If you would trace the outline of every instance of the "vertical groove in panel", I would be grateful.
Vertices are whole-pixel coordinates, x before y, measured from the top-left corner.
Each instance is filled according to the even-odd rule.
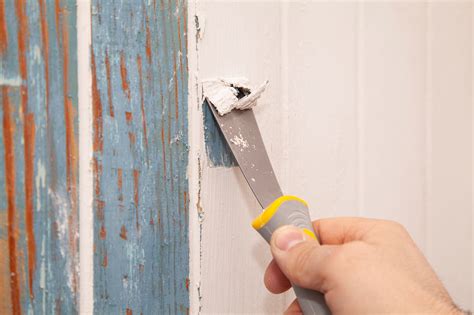
[[[431,2],[431,92],[432,96],[431,119],[431,163],[430,198],[431,205],[427,218],[427,235],[429,242],[427,257],[457,304],[466,308],[472,307],[472,284],[470,280],[472,273],[472,258],[467,253],[472,252],[472,178],[471,174],[472,162],[471,136],[472,130],[472,51],[473,47],[472,36],[472,2]],[[450,257],[459,257],[454,262]]]
[[[283,143],[283,148],[288,148],[290,143],[289,130],[289,116],[290,112],[289,103],[289,71],[288,67],[289,49],[288,45],[289,21],[289,2],[283,0],[280,5],[281,49],[281,63],[280,61],[281,72],[281,124]],[[279,180],[283,191],[287,191],[291,164],[289,161],[289,150],[282,150],[282,171]]]
[[[358,177],[357,102],[357,62],[357,18],[358,4],[354,2],[347,3],[337,2],[317,2],[299,3],[290,5],[289,44],[289,101],[289,138],[288,151],[291,164],[290,187],[292,193],[298,194],[309,202],[313,217],[330,216],[354,216],[358,206],[357,193]]]
[[[432,54],[431,50],[432,38],[432,6],[431,2],[427,2],[426,7],[426,55],[425,96],[425,161],[424,170],[425,174],[424,189],[424,216],[423,220],[424,224],[423,231],[424,241],[424,245],[423,249],[425,254],[429,254],[431,249],[430,246],[430,240],[428,236],[428,217],[430,213],[432,199],[431,198],[432,193],[431,184],[432,178],[431,174],[432,170],[432,74]]]
[[[356,63],[356,115],[357,153],[357,189],[356,193],[357,197],[357,215],[360,216],[364,214],[364,205],[365,207],[364,197],[365,193],[364,188],[365,175],[364,158],[365,143],[364,139],[365,135],[364,128],[364,88],[365,90],[364,81],[364,50],[365,52],[364,43],[364,2],[359,1],[357,4],[356,33],[356,56],[357,54]]]
[[[364,85],[363,96],[364,103],[363,112],[359,117],[362,127],[362,155],[363,191],[363,215],[399,221],[412,233],[415,240],[423,245],[424,192],[425,134],[424,120],[425,86],[426,11],[423,3],[389,2],[364,2],[363,19],[363,55],[362,76]]]

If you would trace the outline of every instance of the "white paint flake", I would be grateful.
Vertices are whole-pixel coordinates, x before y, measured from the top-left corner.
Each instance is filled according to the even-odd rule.
[[[33,50],[33,60],[34,60],[36,64],[41,64],[42,60],[42,56],[41,49],[38,45],[34,45]]]
[[[0,75],[0,85],[5,85],[15,87],[21,86],[22,80],[19,76],[17,77],[13,77],[9,78],[5,77],[1,74]]]
[[[45,256],[45,239],[43,239],[41,245],[41,263],[40,274],[39,285],[41,289],[45,289],[46,287],[46,275]]]
[[[202,82],[204,95],[217,110],[220,116],[222,116],[230,112],[234,109],[244,110],[249,109],[257,105],[257,101],[265,90],[269,83],[268,79],[255,89],[249,86],[247,78],[233,78],[223,79],[219,78],[219,79],[206,80]],[[246,95],[240,98],[238,97],[242,93]]]
[[[60,187],[55,191],[48,188],[48,195],[49,195],[53,205],[53,208],[57,210],[56,215],[55,222],[57,226],[59,245],[60,252],[62,257],[66,259],[66,266],[67,270],[71,270],[71,267],[73,263],[72,259],[76,258],[71,258],[67,251],[69,246],[69,238],[68,215],[68,210],[71,208],[66,189],[64,187]],[[73,289],[73,276],[72,272],[67,272],[67,284],[71,291]],[[74,267],[76,274],[79,274],[79,268],[78,264],[75,264]],[[77,234],[74,236],[77,237]]]
[[[35,178],[36,195],[37,203],[37,207],[36,211],[38,212],[41,211],[41,203],[42,205],[41,198],[41,189],[45,187],[46,179],[46,172],[45,167],[42,161],[38,160],[37,165],[37,174]]]
[[[249,146],[248,142],[246,139],[245,140],[241,134],[237,135],[236,135],[231,139],[230,140],[233,144],[241,148],[240,149],[242,152],[244,148],[248,148]]]

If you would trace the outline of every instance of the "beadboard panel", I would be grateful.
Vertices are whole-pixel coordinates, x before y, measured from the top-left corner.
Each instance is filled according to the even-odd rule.
[[[336,216],[365,216],[399,221],[406,227],[430,261],[456,302],[463,307],[472,309],[472,3],[467,1],[441,2],[408,1],[382,2],[336,2],[238,1],[224,4],[220,1],[198,1],[191,4],[197,23],[189,31],[193,35],[190,68],[194,72],[191,103],[191,131],[205,127],[211,122],[202,118],[202,93],[199,81],[215,77],[247,76],[255,85],[267,78],[271,83],[255,112],[257,120],[277,175],[285,192],[298,195],[309,202],[313,218]],[[264,269],[270,258],[266,245],[249,226],[251,219],[258,214],[258,205],[239,170],[227,163],[220,167],[214,163],[216,157],[226,156],[225,147],[204,136],[195,136],[195,168],[199,178],[192,186],[198,206],[192,215],[199,216],[190,227],[191,255],[199,253],[199,263],[195,264],[195,293],[191,292],[192,304],[203,313],[272,313],[282,311],[293,295],[274,296],[267,292],[262,281]]]

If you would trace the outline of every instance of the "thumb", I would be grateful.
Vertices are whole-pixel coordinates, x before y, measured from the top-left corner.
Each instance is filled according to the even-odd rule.
[[[325,267],[324,261],[329,255],[333,246],[321,246],[316,239],[309,237],[303,230],[293,226],[282,226],[273,233],[271,241],[271,250],[274,258],[281,270],[292,284],[295,284],[301,287],[315,290],[324,293],[324,279],[326,278],[324,273]]]

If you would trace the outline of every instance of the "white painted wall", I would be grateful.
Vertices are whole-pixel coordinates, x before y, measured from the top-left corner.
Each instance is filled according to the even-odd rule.
[[[271,1],[198,1],[189,3],[189,28],[191,165],[189,171],[193,205],[199,204],[204,219],[198,221],[197,206],[191,214],[191,285],[192,312],[210,313],[281,313],[293,297],[270,295],[263,286],[263,270],[271,258],[266,245],[250,227],[250,222],[258,213],[259,207],[238,169],[209,168],[203,146],[199,80],[217,76],[246,76],[256,83],[269,79],[270,85],[255,113],[278,177],[285,192],[298,195],[310,202],[313,218],[348,215],[394,219],[404,224],[430,261],[456,302],[464,307],[473,309],[472,165],[473,141],[472,125],[473,55],[473,5],[470,1],[434,2],[395,1],[391,2]],[[202,37],[196,41],[194,15],[199,17]]]

